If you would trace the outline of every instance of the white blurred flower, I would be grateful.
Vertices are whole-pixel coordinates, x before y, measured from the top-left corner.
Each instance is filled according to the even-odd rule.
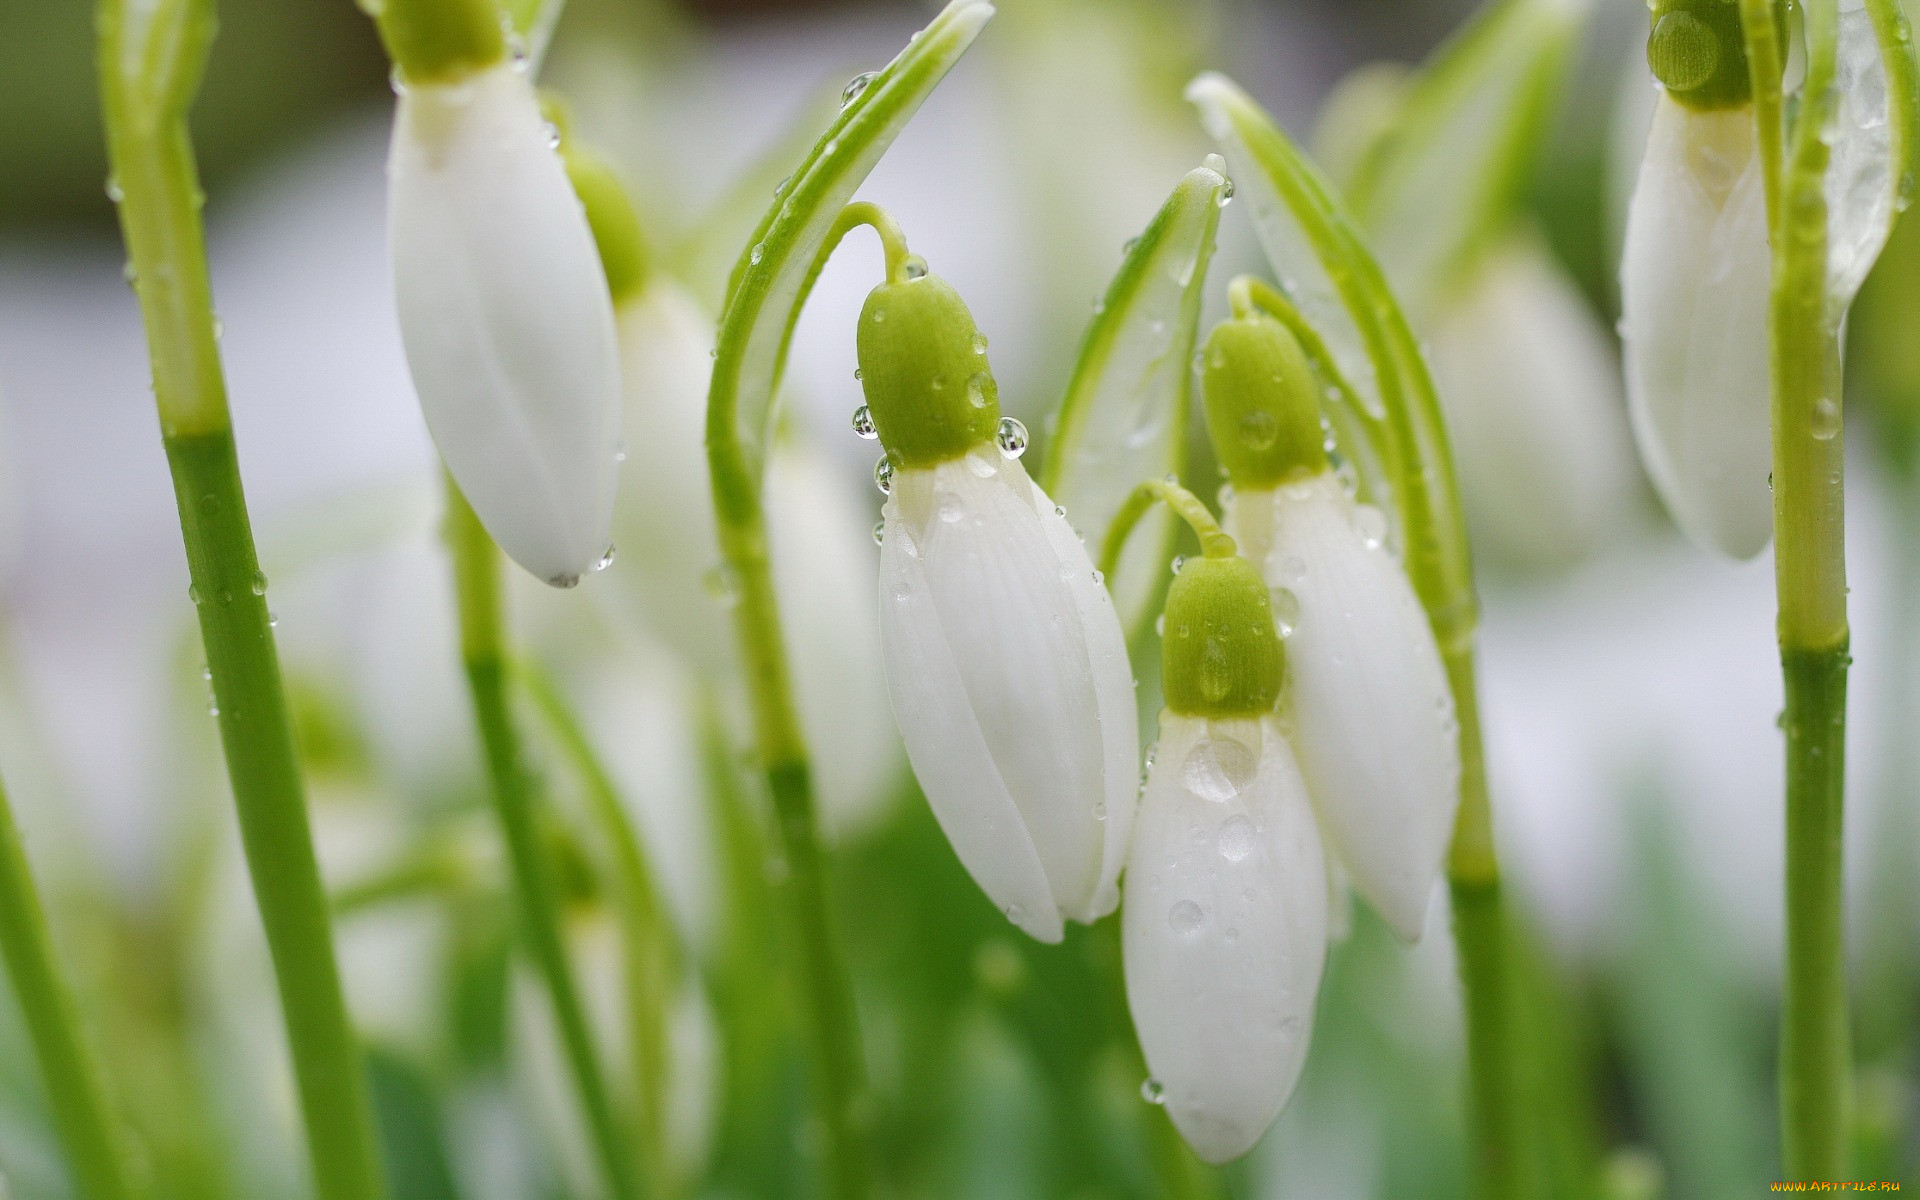
[[[1377,510],[1355,504],[1331,471],[1265,490],[1237,489],[1227,527],[1272,588],[1275,617],[1286,639],[1287,677],[1284,705],[1323,834],[1351,876],[1352,885],[1406,942],[1418,940],[1449,843],[1459,796],[1458,730],[1448,682],[1428,620],[1399,564],[1384,544],[1385,519]]]
[[[1128,861],[1122,935],[1128,1002],[1158,1097],[1183,1136],[1204,1161],[1219,1163],[1251,1150],[1290,1097],[1306,1060],[1328,935],[1327,863],[1303,782],[1277,718],[1209,719],[1163,711]]]
[[[619,377],[611,299],[591,232],[525,73],[504,61],[449,81],[414,83],[399,98],[390,160],[389,231],[397,306],[408,362],[429,429],[450,471],[490,534],[510,557],[540,579],[566,587],[601,562],[609,546],[620,422]]]
[[[1622,383],[1612,341],[1572,281],[1534,236],[1512,236],[1476,268],[1472,281],[1431,320],[1431,362],[1448,417],[1448,433],[1477,548],[1490,547],[1498,557],[1524,563],[1559,565],[1582,559],[1625,521],[1634,497],[1635,468],[1622,410]]]
[[[1663,94],[1655,109],[1643,162],[1629,210],[1622,275],[1626,378],[1633,426],[1644,463],[1676,523],[1693,541],[1735,558],[1751,558],[1766,546],[1772,535],[1767,312],[1770,269],[1764,189],[1751,105],[1697,109]]]

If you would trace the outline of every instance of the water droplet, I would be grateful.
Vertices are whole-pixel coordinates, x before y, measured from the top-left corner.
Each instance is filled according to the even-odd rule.
[[[131,287],[136,287],[138,280],[138,271],[130,258],[123,266],[123,280]]]
[[[550,586],[559,589],[570,589],[578,585],[582,576],[578,574],[560,574],[549,577],[546,581]]]
[[[1353,517],[1353,527],[1367,549],[1378,549],[1384,545],[1388,527],[1387,518],[1380,508],[1370,505],[1361,505],[1355,509]]]
[[[967,386],[967,397],[969,405],[976,409],[985,408],[991,399],[995,398],[997,390],[990,375],[985,372],[977,372],[969,378]]]
[[[1256,410],[1244,414],[1239,423],[1239,432],[1242,439],[1249,447],[1261,451],[1271,448],[1277,439],[1279,425],[1276,417],[1270,412]]]
[[[1022,422],[1012,417],[1002,417],[997,428],[995,441],[1002,453],[1009,458],[1019,458],[1024,452],[1028,444],[1028,431]]]
[[[1276,574],[1282,586],[1291,587],[1298,585],[1307,577],[1307,566],[1298,555],[1288,555],[1281,560],[1276,569]]]
[[[737,578],[731,567],[722,564],[715,566],[705,573],[703,580],[703,586],[710,597],[723,606],[730,607],[739,602],[739,591]]]
[[[1173,930],[1183,936],[1193,936],[1199,932],[1205,922],[1205,912],[1199,904],[1191,900],[1180,900],[1171,906],[1168,913],[1168,923]]]
[[[110,201],[117,204],[124,200],[124,192],[118,180],[117,175],[110,174],[107,178],[105,184],[105,194]]]
[[[277,615],[270,610],[268,614],[268,623],[270,628],[277,628],[279,621]]]
[[[404,76],[399,66],[395,65],[389,73],[390,88],[396,96],[405,96],[408,90]]]
[[[191,602],[197,606],[202,603],[202,595],[196,584],[190,583],[188,591],[188,595]]]
[[[543,128],[546,144],[549,148],[556,149],[561,145],[561,134],[559,128],[551,122],[546,122]]]
[[[876,545],[884,544],[885,528],[885,520],[877,520],[872,529],[872,536]]]
[[[1063,506],[1056,505],[1054,509],[1054,514],[1058,517],[1064,518],[1066,515],[1066,511]]]
[[[1165,1090],[1163,1085],[1156,1079],[1149,1077],[1143,1081],[1139,1091],[1143,1100],[1152,1105],[1163,1105],[1165,1098]]]
[[[872,323],[876,324],[885,322],[887,314],[885,309],[876,307],[871,316]]]
[[[1157,616],[1154,625],[1155,635],[1164,637],[1166,620],[1164,611]]]
[[[966,515],[964,503],[958,494],[951,492],[941,492],[936,499],[936,507],[940,521],[948,523],[957,523]]]
[[[1104,573],[1097,569],[1092,572],[1091,579],[1096,586],[1100,586],[1104,585],[1105,579]]]
[[[1281,638],[1290,637],[1298,626],[1300,615],[1300,606],[1296,594],[1285,588],[1273,588],[1269,594],[1270,604],[1277,632]]]
[[[1008,920],[1013,923],[1018,924],[1025,916],[1024,910],[1018,905],[1008,905],[1003,911]]]
[[[878,72],[865,72],[856,76],[846,85],[841,94],[841,103],[843,108],[850,104],[864,92],[877,76]]]
[[[1234,927],[1230,927],[1224,932],[1225,939],[1229,942],[1234,942],[1238,940],[1240,936],[1240,931]]]
[[[1209,736],[1201,740],[1189,752],[1182,766],[1184,785],[1196,796],[1216,802],[1224,802],[1236,796],[1255,779],[1258,768],[1256,756],[1249,747],[1230,737]]]
[[[837,138],[829,138],[822,148],[823,155],[832,155],[837,151],[839,144]]]
[[[1186,561],[1184,556],[1176,555],[1171,561],[1170,565],[1172,574],[1179,575]]]
[[[975,331],[971,343],[973,352],[978,355],[984,355],[987,351],[989,342],[987,336],[983,333]]]
[[[614,461],[618,464],[624,463],[628,458],[628,452],[625,442],[621,441],[616,446],[614,454]]]
[[[261,572],[257,570],[253,573],[250,583],[252,593],[256,596],[264,596],[268,587],[267,577]]]
[[[1837,401],[1829,397],[1820,397],[1813,406],[1811,422],[1811,433],[1816,440],[1830,441],[1839,433],[1842,422],[1841,407]]]
[[[1234,198],[1236,190],[1232,177],[1224,177],[1224,182],[1220,192],[1218,203],[1223,208]]]
[[[616,554],[616,549],[614,545],[609,543],[602,555],[596,560],[591,569],[595,572],[600,572],[605,570],[613,564]]]
[[[780,181],[774,190],[773,194],[775,198],[781,198],[791,186],[793,181],[793,175],[788,175]]]
[[[1252,821],[1244,815],[1235,815],[1222,824],[1218,836],[1219,854],[1230,862],[1241,862],[1252,852],[1256,839],[1256,829]]]
[[[890,494],[894,471],[894,467],[890,455],[883,454],[877,461],[874,468],[873,476],[876,487],[883,495]]]
[[[1123,255],[1130,255],[1139,244],[1140,238],[1137,236],[1127,239],[1123,244]]]
[[[851,422],[853,430],[861,439],[872,440],[878,437],[877,429],[869,405],[863,404],[855,409],[852,415]]]
[[[1108,810],[1105,802],[1098,802],[1093,805],[1092,811],[1094,818],[1098,821],[1106,821],[1108,814]]]
[[[750,248],[749,255],[749,263],[752,265],[757,265],[761,263],[764,257],[765,250],[764,243],[757,242]]]
[[[210,698],[207,712],[211,716],[217,717],[220,713],[220,709],[218,705],[217,699]]]
[[[928,274],[928,267],[923,258],[917,255],[909,255],[902,264],[902,270],[907,279],[912,280],[923,278]]]

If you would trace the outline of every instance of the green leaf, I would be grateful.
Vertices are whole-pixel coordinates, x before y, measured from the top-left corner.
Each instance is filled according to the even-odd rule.
[[[774,401],[795,322],[818,269],[815,260],[839,213],[917,109],[971,43],[994,9],[980,0],[953,0],[891,63],[851,97],[766,212],[735,267],[716,348],[716,363],[709,395],[709,443],[716,430],[737,433],[751,461],[751,485],[757,489],[759,470],[770,435]]]
[[[1445,654],[1471,634],[1477,610],[1464,525],[1443,415],[1418,343],[1382,271],[1327,182],[1288,137],[1248,95],[1224,76],[1207,72],[1190,83],[1186,97],[1200,109],[1202,123],[1227,154],[1239,192],[1247,198],[1257,234],[1290,302],[1319,334],[1334,367],[1374,422],[1335,423],[1337,435],[1378,428],[1380,445],[1345,446],[1348,457],[1391,465],[1390,491],[1404,566],[1428,613]]]
[[[1346,196],[1413,310],[1425,313],[1467,271],[1488,242],[1506,226],[1529,178],[1576,33],[1587,13],[1589,0],[1500,0],[1488,7],[1407,85],[1397,118],[1361,161]]]
[[[1042,479],[1045,490],[1062,506],[1090,546],[1102,545],[1112,519],[1139,481],[1178,472],[1184,460],[1191,399],[1193,358],[1202,296],[1227,183],[1222,159],[1189,172],[1126,254],[1087,332],[1060,411],[1058,430],[1049,443]],[[1162,583],[1174,529],[1171,515],[1162,509],[1148,514],[1142,534],[1131,541],[1110,584],[1126,628],[1137,627]]]

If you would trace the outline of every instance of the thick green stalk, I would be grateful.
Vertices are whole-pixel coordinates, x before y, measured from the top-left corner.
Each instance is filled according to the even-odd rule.
[[[1779,1066],[1782,1165],[1787,1178],[1843,1179],[1847,1165],[1852,1094],[1845,947],[1842,846],[1846,685],[1850,661],[1844,549],[1844,447],[1841,432],[1840,314],[1833,312],[1828,271],[1828,208],[1824,189],[1830,154],[1823,127],[1834,84],[1837,13],[1832,0],[1805,6],[1808,58],[1801,108],[1768,200],[1773,262],[1769,317],[1777,633],[1784,675],[1786,755],[1786,938]],[[1754,69],[1756,108],[1765,147],[1779,86],[1763,60]],[[1745,26],[1751,47],[1762,24],[1750,16]]]
[[[38,1059],[57,1130],[66,1149],[72,1174],[85,1200],[130,1200],[135,1194],[130,1185],[123,1137],[109,1105],[96,1060],[81,1034],[80,1023],[57,967],[55,951],[21,838],[4,790],[0,787],[0,949]]]
[[[446,537],[453,561],[463,663],[491,780],[491,794],[506,844],[524,938],[546,986],[590,1138],[614,1200],[633,1200],[643,1194],[640,1179],[618,1120],[567,957],[563,934],[558,885],[541,834],[538,814],[509,701],[501,554],[449,477]]]
[[[150,5],[104,0],[100,10],[100,73],[112,182],[149,346],[155,392],[227,765],[252,881],[278,983],[317,1190],[322,1200],[375,1200],[383,1193],[359,1044],[351,1031],[334,954],[328,907],[311,836],[304,789],[242,487],[219,359],[199,209],[202,201],[186,119],[213,32],[213,7],[205,0],[158,0]]]

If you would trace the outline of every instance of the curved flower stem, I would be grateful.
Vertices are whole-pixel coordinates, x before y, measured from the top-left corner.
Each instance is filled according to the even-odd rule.
[[[1156,501],[1163,502],[1185,521],[1199,538],[1205,555],[1212,558],[1231,557],[1238,552],[1232,537],[1225,534],[1206,506],[1192,493],[1172,480],[1147,480],[1137,486],[1115,514],[1100,551],[1099,569],[1107,579],[1113,578],[1128,538],[1140,520]]]
[[[124,1141],[109,1105],[96,1060],[82,1036],[80,1023],[57,967],[55,950],[5,789],[0,786],[0,950],[39,1062],[53,1116],[81,1195],[88,1200],[130,1200],[135,1194],[129,1183]]]
[[[383,1194],[360,1046],[350,1026],[334,952],[328,905],[311,835],[301,772],[241,481],[220,364],[199,209],[202,201],[186,118],[212,36],[214,16],[210,0],[103,1],[99,15],[99,66],[112,180],[133,281],[145,324],[155,393],[226,761],[252,884],[276,975],[317,1191],[322,1200],[375,1200]]]
[[[557,886],[541,834],[535,799],[509,702],[500,553],[449,476],[446,538],[453,558],[462,658],[492,783],[491,793],[508,851],[523,935],[545,984],[594,1149],[614,1200],[634,1200],[643,1194],[603,1073],[566,955]]]

